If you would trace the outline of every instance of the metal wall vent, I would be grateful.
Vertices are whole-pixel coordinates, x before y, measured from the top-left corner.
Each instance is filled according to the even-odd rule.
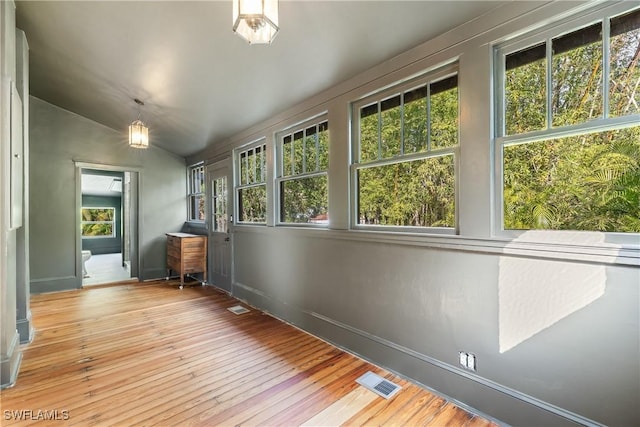
[[[250,312],[250,310],[240,305],[235,305],[237,306],[229,307],[228,310],[237,315],[246,313]]]
[[[389,381],[370,371],[369,371],[357,379],[356,382],[364,387],[385,398],[388,399],[395,395],[402,387]]]

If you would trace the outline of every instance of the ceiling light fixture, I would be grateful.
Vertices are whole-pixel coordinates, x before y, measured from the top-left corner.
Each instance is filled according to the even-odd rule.
[[[245,39],[249,44],[268,44],[272,42],[276,35],[279,29],[278,24],[278,0],[233,0],[233,31],[241,37]]]
[[[148,129],[140,119],[140,107],[144,106],[144,102],[136,98],[134,101],[139,106],[138,119],[133,122],[129,126],[129,146],[136,148],[141,148],[145,149],[149,147]]]

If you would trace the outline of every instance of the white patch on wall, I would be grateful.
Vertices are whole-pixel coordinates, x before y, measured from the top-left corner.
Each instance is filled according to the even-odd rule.
[[[499,343],[500,353],[504,353],[596,300],[604,294],[606,285],[606,272],[604,266],[582,263],[520,258],[516,257],[502,256],[499,263],[499,285],[498,289],[499,311]]]

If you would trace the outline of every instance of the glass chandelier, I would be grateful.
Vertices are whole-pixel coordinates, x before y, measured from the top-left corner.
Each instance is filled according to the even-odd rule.
[[[272,42],[276,35],[279,29],[278,24],[278,0],[233,0],[233,31],[241,37],[245,39],[249,44],[268,44]]]
[[[140,112],[137,120],[133,121],[129,127],[129,146],[136,148],[140,148],[145,149],[149,147],[148,129],[145,125],[140,119]],[[143,106],[144,102],[136,98],[134,100],[139,106]]]

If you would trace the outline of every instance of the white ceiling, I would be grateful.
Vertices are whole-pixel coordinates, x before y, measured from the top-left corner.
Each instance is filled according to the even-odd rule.
[[[81,185],[81,191],[83,195],[102,196],[120,197],[122,192],[122,178],[120,177],[91,174],[82,174]]]
[[[30,89],[32,95],[125,133],[128,125],[139,113],[133,98],[139,98],[147,104],[141,109],[142,120],[149,126],[151,142],[183,157],[194,154],[290,107],[303,100],[426,41],[502,5],[504,1],[331,1],[280,0],[280,32],[272,45],[248,45],[231,31],[231,1],[24,1],[17,1],[17,26],[26,33],[30,49]]]

